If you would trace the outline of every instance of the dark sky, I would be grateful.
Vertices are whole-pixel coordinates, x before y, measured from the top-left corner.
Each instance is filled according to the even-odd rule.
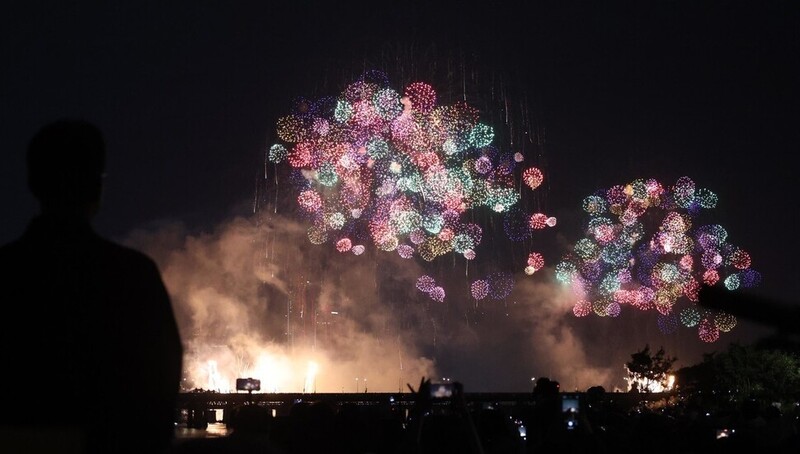
[[[757,293],[793,303],[799,290],[798,195],[796,170],[798,133],[798,28],[800,8],[792,1],[740,2],[736,1],[528,2],[432,2],[296,2],[224,2],[166,1],[118,2],[30,1],[6,6],[0,20],[0,135],[4,161],[0,169],[0,205],[5,213],[0,224],[0,243],[18,236],[37,207],[25,188],[23,151],[30,137],[42,124],[63,116],[81,116],[98,124],[106,134],[109,148],[108,184],[103,209],[96,222],[99,232],[121,239],[133,228],[168,219],[181,221],[194,228],[208,228],[232,215],[250,212],[256,182],[263,173],[263,152],[275,140],[274,121],[289,111],[293,97],[338,93],[355,71],[392,60],[425,80],[425,64],[414,65],[411,55],[435,48],[437,53],[460,56],[473,74],[501,74],[526,97],[515,101],[526,108],[543,142],[541,165],[549,181],[543,203],[561,218],[565,235],[570,235],[569,212],[579,209],[581,199],[596,190],[640,178],[656,178],[668,184],[684,174],[717,193],[721,201],[714,213],[735,244],[749,251],[764,280]]]

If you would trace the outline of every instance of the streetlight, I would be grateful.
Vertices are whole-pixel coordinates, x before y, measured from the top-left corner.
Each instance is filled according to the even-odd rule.
[[[355,392],[358,393],[358,389],[359,387],[358,385],[359,379],[357,376],[355,379],[356,385]]]

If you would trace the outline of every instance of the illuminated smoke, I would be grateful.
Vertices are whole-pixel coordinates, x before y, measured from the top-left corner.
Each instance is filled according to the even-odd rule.
[[[355,376],[369,379],[370,391],[395,391],[435,373],[432,360],[421,356],[414,343],[415,335],[398,328],[392,319],[394,315],[384,298],[410,299],[396,291],[401,288],[412,289],[417,268],[406,260],[401,267],[391,262],[403,260],[394,256],[380,266],[356,256],[345,266],[326,263],[335,252],[323,251],[306,242],[304,227],[292,221],[275,216],[273,224],[256,226],[254,220],[238,218],[219,226],[211,233],[189,234],[180,225],[166,225],[154,231],[137,231],[130,235],[127,243],[144,251],[156,260],[172,298],[186,350],[184,363],[185,387],[229,391],[234,389],[236,378],[260,378],[262,392],[329,392],[352,391]],[[394,266],[390,282],[376,270]]]
[[[591,358],[586,345],[597,341],[571,323],[574,294],[570,291],[554,282],[552,269],[544,268],[549,277],[541,280],[520,279],[515,292],[522,306],[515,321],[520,333],[529,333],[528,338],[522,337],[523,351],[528,352],[524,359],[534,365],[533,373],[553,379],[560,382],[562,390],[580,389],[585,390],[592,386],[601,385],[610,389],[614,384],[614,371],[609,365],[607,356]],[[530,325],[527,330],[523,325]]]
[[[591,358],[586,352],[587,338],[572,326],[572,295],[552,278],[553,269],[544,268],[535,274],[541,278],[519,278],[508,299],[517,302],[500,320],[466,321],[459,315],[434,321],[427,304],[440,306],[415,288],[422,271],[418,263],[378,252],[366,257],[356,257],[309,244],[304,227],[296,222],[275,214],[269,223],[257,225],[252,219],[236,218],[207,233],[188,233],[178,224],[131,233],[127,243],[150,254],[158,263],[172,298],[185,346],[185,387],[233,391],[236,378],[252,377],[261,380],[261,392],[351,392],[357,386],[354,378],[368,379],[370,392],[406,390],[406,383],[416,384],[420,378],[453,375],[465,382],[468,390],[523,391],[531,376],[548,375],[568,386],[585,387],[612,384],[612,371],[605,359]],[[480,303],[495,311],[505,303],[488,299]]]
[[[518,271],[512,291],[503,301],[490,298],[488,281],[471,287],[472,279],[457,271],[436,275],[435,282],[463,283],[463,295],[452,294],[441,304],[416,288],[418,277],[431,270],[420,268],[420,262],[374,251],[358,257],[308,243],[305,229],[300,223],[275,214],[268,223],[241,217],[224,223],[207,233],[189,233],[177,223],[131,233],[127,243],[151,255],[159,265],[172,298],[186,349],[185,388],[233,390],[236,378],[253,377],[261,380],[261,392],[352,392],[368,378],[370,392],[407,390],[406,383],[416,385],[421,377],[451,377],[464,383],[467,391],[530,391],[533,377],[547,376],[560,382],[563,390],[584,390],[596,385],[626,389],[619,370],[636,346],[656,341],[688,364],[701,359],[700,353],[691,351],[698,343],[678,335],[666,336],[653,324],[640,321],[654,314],[645,311],[609,318],[573,317],[574,291],[555,280],[556,269],[546,266],[529,277]],[[309,363],[317,363],[315,379]],[[292,302],[287,323],[287,302]]]

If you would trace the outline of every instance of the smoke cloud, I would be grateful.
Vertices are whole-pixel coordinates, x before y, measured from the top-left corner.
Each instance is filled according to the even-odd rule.
[[[624,387],[624,360],[654,337],[652,330],[641,328],[641,319],[576,319],[570,312],[576,296],[554,280],[550,267],[528,276],[519,271],[513,293],[502,301],[476,301],[468,295],[469,280],[477,277],[465,273],[458,262],[430,265],[419,259],[401,259],[397,254],[368,248],[362,256],[337,252],[330,244],[316,245],[307,240],[307,225],[276,213],[265,217],[237,217],[207,232],[191,232],[179,223],[166,223],[132,232],[125,242],[155,258],[171,296],[186,349],[184,387],[233,391],[236,378],[260,378],[263,391],[302,392],[405,391],[407,382],[415,386],[421,377],[446,378],[462,381],[468,391],[530,391],[534,379],[544,376],[560,381],[562,388],[584,390],[591,386]],[[444,302],[434,301],[414,287],[418,276],[430,273],[449,292]],[[680,353],[680,344],[663,343],[671,354]]]
[[[406,383],[416,383],[420,377],[436,375],[433,361],[423,356],[415,344],[415,335],[392,321],[398,311],[390,305],[400,306],[410,297],[416,272],[414,263],[386,256],[379,264],[369,257],[344,256],[308,242],[304,226],[277,215],[270,224],[260,224],[251,219],[237,218],[218,226],[210,233],[189,233],[179,224],[168,224],[132,232],[126,242],[156,259],[171,296],[186,349],[185,366],[185,387],[226,390],[234,389],[236,378],[260,378],[263,391],[351,392],[357,390],[387,391],[405,389]]]

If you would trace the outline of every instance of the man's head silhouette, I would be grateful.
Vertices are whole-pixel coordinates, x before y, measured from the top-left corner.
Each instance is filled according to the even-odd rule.
[[[28,184],[32,194],[39,200],[43,214],[79,216],[89,218],[94,215],[99,207],[105,166],[106,151],[104,139],[100,130],[92,124],[83,120],[65,119],[49,124],[40,129],[30,141],[27,152]]]

